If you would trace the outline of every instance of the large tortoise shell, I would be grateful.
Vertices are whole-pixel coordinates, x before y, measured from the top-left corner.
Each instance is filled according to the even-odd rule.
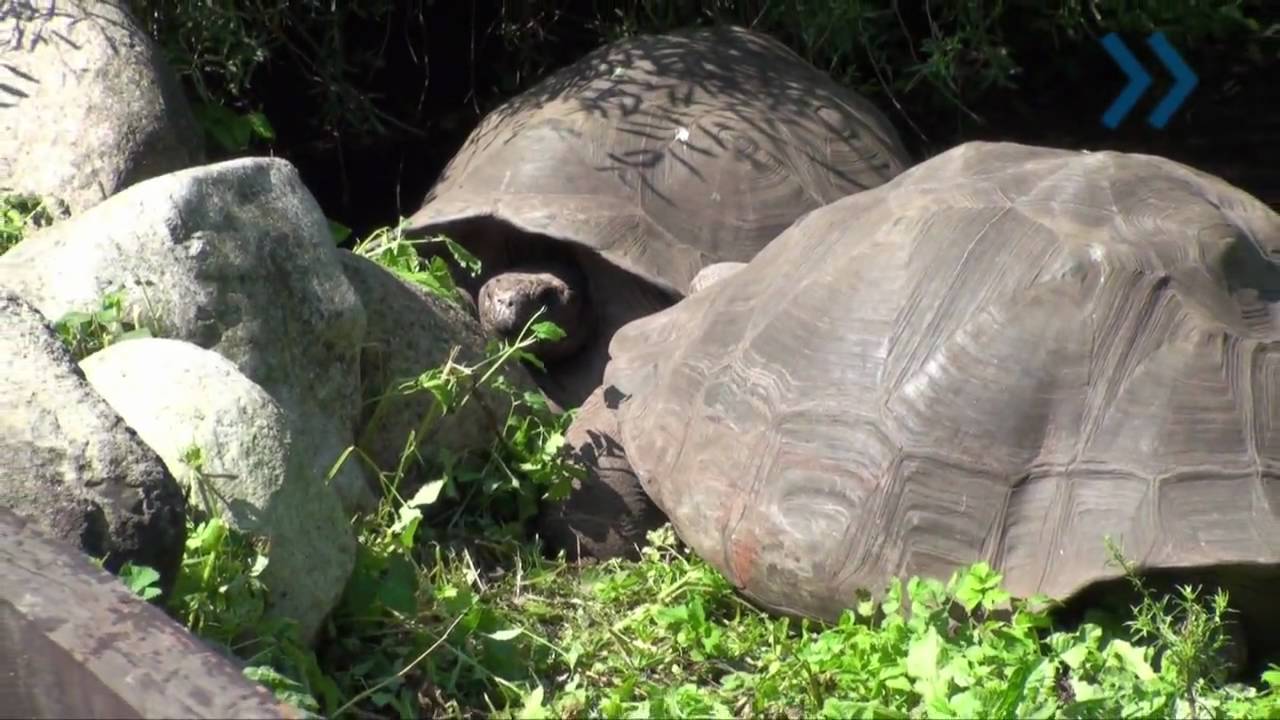
[[[1280,315],[1280,216],[1238,188],[1172,161],[1147,155],[1077,152],[1012,144],[969,143],[915,166],[884,186],[829,204],[796,223],[739,272],[655,315],[629,323],[614,336],[605,382],[627,397],[618,411],[621,441],[643,486],[689,545],[763,605],[783,611],[834,618],[860,590],[875,592],[892,578],[927,574],[944,579],[961,566],[984,559],[1000,571],[1014,595],[1064,598],[1122,571],[1108,560],[1107,537],[1141,568],[1148,570],[1280,565]]]
[[[679,297],[687,293],[689,282],[703,266],[718,261],[745,261],[808,210],[886,181],[910,165],[910,158],[889,121],[860,95],[840,85],[770,37],[734,25],[628,38],[602,47],[489,113],[455,156],[406,226],[410,233],[444,232],[467,221],[494,218],[533,236],[551,237],[598,253],[613,264]],[[466,233],[452,233],[466,243]]]

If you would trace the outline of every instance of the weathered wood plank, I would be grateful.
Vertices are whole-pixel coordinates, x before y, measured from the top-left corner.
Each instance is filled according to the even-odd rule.
[[[0,718],[300,718],[301,711],[277,701],[269,691],[244,677],[234,663],[213,650],[157,608],[140,599],[112,575],[93,566],[79,550],[53,540],[6,509],[0,507]]]

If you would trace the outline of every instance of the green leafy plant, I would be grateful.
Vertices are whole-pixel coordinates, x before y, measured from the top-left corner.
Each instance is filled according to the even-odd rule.
[[[173,589],[163,601],[167,612],[198,635],[246,661],[245,675],[273,690],[281,700],[309,713],[318,709],[317,696],[333,696],[337,690],[321,670],[313,652],[302,644],[293,621],[267,615],[268,589],[260,578],[269,562],[269,546],[264,540],[247,536],[228,525],[222,518],[223,501],[212,489],[205,474],[203,449],[194,445],[183,451],[181,461],[186,470],[185,486],[198,495],[201,503],[188,505],[187,538],[182,562]],[[126,582],[143,590],[145,599],[156,599],[159,594],[154,585],[159,575],[148,568],[139,571],[139,576],[121,574]]]
[[[1126,623],[1134,638],[1147,641],[1151,648],[1151,662],[1159,670],[1153,682],[1166,688],[1164,699],[1171,707],[1161,707],[1162,711],[1174,710],[1197,716],[1211,709],[1210,688],[1224,684],[1232,668],[1225,651],[1234,643],[1230,632],[1235,626],[1228,593],[1219,589],[1208,599],[1202,597],[1203,588],[1181,584],[1171,593],[1155,593],[1143,583],[1132,564],[1126,561],[1117,547],[1108,544],[1113,561],[1120,566],[1140,601],[1134,609],[1133,618]]]
[[[380,134],[397,122],[376,104],[377,95],[362,81],[384,64],[380,47],[350,42],[345,33],[355,23],[384,23],[388,31],[414,16],[392,1],[380,0],[349,5],[301,0],[266,0],[249,4],[190,0],[131,0],[129,6],[134,16],[166,52],[170,63],[194,90],[198,103],[224,133],[236,146],[244,136],[246,122],[258,126],[261,118],[254,114],[236,116],[230,109],[245,105],[253,94],[253,80],[268,65],[296,76],[315,100],[314,123],[328,133]],[[255,127],[253,133],[269,140]]]
[[[366,257],[408,281],[441,298],[463,304],[469,300],[456,285],[448,262],[442,254],[433,251],[433,247],[441,247],[465,271],[473,275],[480,273],[480,261],[456,241],[442,235],[418,239],[406,238],[404,231],[407,220],[401,219],[396,225],[378,229],[359,241],[352,249],[353,253]]]
[[[206,132],[225,153],[238,153],[247,149],[254,140],[269,142],[275,139],[275,131],[265,116],[260,112],[237,113],[220,104],[205,102],[194,106],[196,118]]]
[[[9,194],[0,196],[0,254],[2,254],[22,240],[29,233],[52,224],[55,219],[53,215],[40,199],[29,195]]]
[[[145,600],[151,600],[160,596],[162,592],[159,586],[160,574],[152,567],[135,565],[127,561],[120,569],[119,576],[129,589],[136,593]]]
[[[130,313],[125,310],[123,292],[115,291],[104,295],[97,309],[89,312],[76,311],[68,312],[55,322],[54,327],[59,336],[77,361],[112,344],[136,338],[153,336],[151,327],[140,322],[137,313]]]

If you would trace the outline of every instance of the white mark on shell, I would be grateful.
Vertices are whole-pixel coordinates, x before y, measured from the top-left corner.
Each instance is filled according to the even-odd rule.
[[[676,140],[682,143],[687,143],[691,134],[687,128],[681,127],[676,130],[675,137]]]

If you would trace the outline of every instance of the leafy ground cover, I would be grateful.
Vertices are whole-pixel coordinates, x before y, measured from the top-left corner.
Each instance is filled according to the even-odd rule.
[[[360,541],[357,567],[316,648],[302,647],[289,621],[267,617],[261,572],[270,561],[270,547],[232,531],[214,515],[193,512],[182,568],[173,592],[162,597],[154,569],[126,565],[120,579],[199,635],[243,662],[245,674],[307,712],[326,717],[690,718],[1267,717],[1280,714],[1280,667],[1234,681],[1219,654],[1229,641],[1226,597],[1185,588],[1180,595],[1156,597],[1131,575],[1141,601],[1126,617],[1094,615],[1075,625],[1057,625],[1046,599],[1011,600],[992,568],[976,563],[946,581],[918,578],[892,584],[876,598],[866,597],[834,624],[773,616],[753,607],[719,573],[683,547],[669,526],[654,533],[640,560],[574,565],[546,558],[525,529],[538,501],[562,494],[575,469],[559,455],[569,416],[553,417],[536,397],[522,396],[483,461],[465,468],[424,459],[407,439],[405,463],[380,475],[388,493],[378,513],[353,522]],[[500,367],[523,360],[530,341],[557,333],[553,326],[535,323],[514,344],[493,343],[488,359],[473,366],[450,363],[405,380],[397,392],[429,392],[437,407],[426,422],[447,422],[478,382],[504,388]],[[77,356],[150,331],[109,295],[97,311],[62,318],[56,327]],[[358,244],[356,249],[433,292],[452,298],[455,289],[442,261],[426,261],[392,228]],[[200,449],[192,447],[183,461],[196,484],[204,471]],[[466,266],[475,261],[447,240],[437,238]],[[413,470],[421,479],[410,492],[400,484]]]
[[[251,664],[245,672],[299,706],[328,717],[655,717],[886,718],[929,717],[1271,717],[1280,711],[1280,670],[1272,669],[1249,684],[1223,682],[1213,649],[1223,641],[1221,603],[1205,603],[1192,589],[1168,605],[1147,597],[1128,626],[1106,621],[1055,630],[1044,606],[1020,603],[1004,618],[990,611],[1005,600],[998,575],[979,563],[945,582],[916,578],[891,585],[879,601],[865,600],[833,626],[766,615],[747,604],[719,574],[682,548],[668,527],[654,533],[639,563],[617,561],[580,568],[546,560],[531,546],[504,539],[466,548],[450,547],[447,538],[424,540],[407,531],[414,523],[384,521],[363,527],[361,565],[330,625],[331,640],[315,654],[292,644],[287,627],[263,621],[262,589],[253,578],[266,561],[261,551],[230,535],[214,520],[195,525],[179,587],[167,607],[200,634],[228,646]],[[155,576],[125,575],[141,593]],[[393,515],[418,518],[412,500]]]

